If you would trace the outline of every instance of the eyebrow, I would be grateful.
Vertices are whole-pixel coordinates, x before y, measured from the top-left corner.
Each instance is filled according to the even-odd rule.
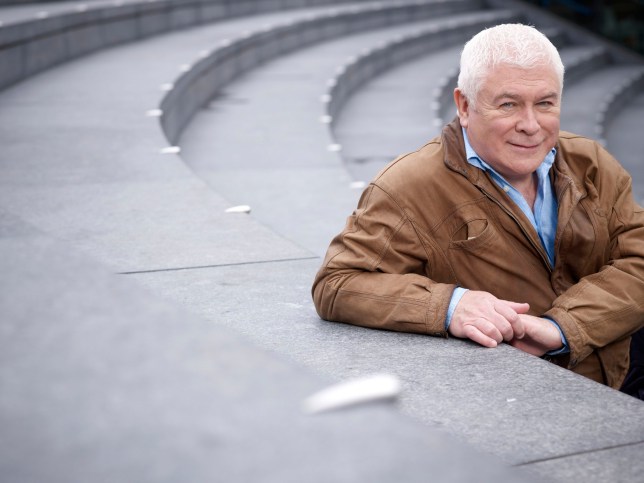
[[[497,102],[503,99],[522,100],[521,96],[508,92],[503,92],[494,98],[494,102]],[[541,100],[549,99],[553,98],[558,99],[560,95],[556,92],[552,91],[538,98]]]

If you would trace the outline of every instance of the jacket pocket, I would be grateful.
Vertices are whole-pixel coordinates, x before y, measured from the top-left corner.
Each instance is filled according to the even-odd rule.
[[[450,243],[450,249],[459,249],[471,251],[477,251],[488,246],[496,240],[498,235],[492,224],[486,219],[474,219],[466,222],[453,233]]]

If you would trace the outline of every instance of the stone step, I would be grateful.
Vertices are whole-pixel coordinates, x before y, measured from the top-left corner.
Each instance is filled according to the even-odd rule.
[[[319,375],[252,343],[235,329],[207,321],[146,289],[133,276],[116,276],[109,269],[77,253],[76,248],[49,238],[0,209],[0,332],[0,420],[2,424],[0,462],[3,480],[17,483],[43,481],[58,483],[103,481],[148,483],[195,482],[352,482],[356,481],[391,482],[392,475],[407,482],[425,482],[429,472],[444,481],[463,482],[534,481],[521,470],[509,468],[498,459],[477,452],[449,436],[401,414],[391,399],[315,415],[304,413],[304,399],[338,381],[337,377]]]
[[[625,89],[633,82],[641,77],[644,70],[644,66],[638,65],[617,64],[603,67],[581,78],[569,89],[565,89],[563,102],[566,107],[562,110],[561,125],[562,129],[570,131],[593,138],[601,136],[603,129],[604,112],[607,108],[607,103],[620,96]]]
[[[227,0],[110,0],[85,3],[59,2],[48,4],[7,7],[0,9],[0,89],[66,61],[106,48],[198,25],[206,24],[231,18],[297,8],[312,8],[327,5],[341,4],[358,5],[362,0],[347,1],[339,0]]]

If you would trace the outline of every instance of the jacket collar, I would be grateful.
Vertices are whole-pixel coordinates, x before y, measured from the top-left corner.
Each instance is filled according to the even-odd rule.
[[[460,173],[473,182],[478,170],[472,167],[467,161],[464,141],[462,133],[462,128],[457,116],[451,122],[444,127],[441,134],[442,142],[445,152],[445,157],[444,161],[447,167],[455,171]]]
[[[458,117],[455,117],[451,122],[444,127],[441,136],[445,154],[444,163],[448,168],[461,174],[467,178],[471,183],[488,192],[493,192],[502,193],[498,187],[489,177],[484,171],[471,165],[467,160],[466,150],[461,127]],[[504,192],[500,197],[504,199],[507,197]]]

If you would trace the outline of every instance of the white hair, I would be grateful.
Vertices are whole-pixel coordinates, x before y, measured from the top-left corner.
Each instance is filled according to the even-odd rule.
[[[552,66],[559,80],[560,96],[563,88],[564,67],[556,47],[551,43],[549,39],[535,28],[531,26],[520,24],[502,24],[481,31],[466,43],[461,54],[460,71],[458,78],[458,88],[472,106],[474,106],[482,83],[488,72],[497,66],[503,64],[525,69],[529,69],[538,66]]]

